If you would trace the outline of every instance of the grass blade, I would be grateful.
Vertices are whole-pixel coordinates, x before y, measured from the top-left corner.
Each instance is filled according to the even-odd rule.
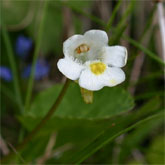
[[[46,1],[44,2],[43,13],[43,17],[41,22],[40,24],[37,40],[36,47],[34,53],[32,65],[30,77],[28,82],[28,86],[27,91],[25,103],[25,112],[27,112],[29,108],[30,104],[30,101],[32,93],[34,79],[35,71],[35,67],[37,60],[41,44],[42,37],[43,33],[44,24],[46,15],[46,10],[48,5],[48,1]]]
[[[147,23],[145,25],[144,30],[140,37],[140,43],[142,41],[147,34],[147,33],[151,26],[153,21],[154,15],[156,11],[156,4],[152,9],[152,10],[149,15],[148,18]]]
[[[107,33],[111,27],[115,17],[121,5],[122,1],[123,0],[119,0],[113,11],[111,16],[109,20],[108,21],[106,29]]]
[[[2,23],[2,35],[4,39],[4,42],[6,47],[7,53],[9,60],[10,65],[13,75],[13,83],[15,92],[18,102],[18,106],[20,110],[20,111],[22,114],[24,110],[23,105],[21,94],[19,82],[18,75],[17,67],[15,66],[17,66],[14,58],[14,54],[12,50],[12,48],[8,34],[8,31],[7,33],[5,25],[6,24]]]
[[[19,103],[17,99],[14,95],[10,90],[10,89],[5,86],[5,85],[1,83],[0,91],[1,91],[14,103],[18,105],[19,105]]]
[[[97,17],[91,14],[87,13],[84,11],[78,8],[72,6],[65,2],[63,2],[64,5],[68,7],[73,11],[77,13],[81,14],[86,17],[88,18],[99,25],[103,26],[104,28],[106,25],[104,21],[103,21]]]
[[[152,115],[150,116],[137,122],[134,124],[124,129],[122,128],[121,130],[120,125],[119,125],[112,128],[109,128],[101,133],[94,141],[87,146],[80,152],[76,153],[74,157],[72,157],[73,163],[76,164],[80,164],[82,162],[98,150],[108,143],[109,143],[114,139],[119,136],[139,126],[148,122],[148,121],[163,117],[162,112],[159,113],[154,115]]]
[[[125,30],[128,24],[126,22],[128,19],[128,17],[133,10],[135,5],[135,1],[131,1],[128,6],[124,13],[123,14],[123,15],[120,20],[118,24],[114,29],[114,35],[110,38],[109,43],[110,45],[116,43],[114,42],[118,42]]]
[[[151,51],[143,46],[143,45],[129,37],[125,35],[123,35],[122,38],[126,40],[131,44],[139,49],[151,58],[156,62],[157,62],[162,65],[165,66],[165,64],[160,58],[156,56],[156,54]]]

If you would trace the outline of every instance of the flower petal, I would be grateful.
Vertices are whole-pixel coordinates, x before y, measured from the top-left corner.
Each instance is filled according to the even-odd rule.
[[[78,63],[77,63],[71,59],[69,58],[63,58],[65,59],[60,59],[57,64],[58,68],[60,71],[62,73],[68,78],[72,80],[75,80],[79,78],[80,74],[84,67]]]
[[[96,44],[97,42],[97,45],[102,46],[104,46],[108,44],[108,37],[106,32],[101,30],[91,30],[87,31],[84,35],[84,36],[87,41],[91,41],[91,42]]]
[[[104,86],[102,82],[101,76],[97,76],[91,73],[93,72],[89,71],[91,70],[87,68],[84,70],[83,70],[80,76],[79,80],[79,84],[81,87],[91,91],[95,91],[100,90]]]
[[[106,86],[111,86],[109,87],[115,86],[121,83],[125,80],[125,74],[122,69],[114,67],[108,67],[105,74],[106,74],[105,78],[106,77],[105,81],[104,81]]]
[[[80,45],[84,43],[84,39],[83,35],[73,35],[73,36],[67,39],[63,44],[63,52],[65,56],[73,56],[74,52],[75,49]]]
[[[127,59],[127,49],[125,47],[121,46],[107,46],[103,48],[103,61],[106,63],[112,65],[110,66],[118,67],[122,67],[126,65]]]

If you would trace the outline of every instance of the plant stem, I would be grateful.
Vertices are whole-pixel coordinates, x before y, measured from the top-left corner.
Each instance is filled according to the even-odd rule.
[[[115,17],[121,5],[122,1],[123,0],[119,0],[116,5],[111,15],[111,16],[108,21],[106,28],[106,32],[108,32],[109,31],[111,27]]]
[[[160,58],[156,56],[157,55],[148,49],[144,47],[142,47],[144,46],[131,38],[125,35],[122,35],[122,38],[128,41],[128,42],[136,47],[142,51],[151,58],[157,62],[163,65],[164,67],[165,65],[165,64]]]
[[[6,28],[4,22],[2,22],[2,35],[4,39],[4,42],[6,47],[7,53],[9,60],[9,61],[13,75],[13,83],[15,92],[18,102],[18,106],[20,110],[20,111],[22,114],[24,110],[23,105],[21,94],[20,90],[18,75],[17,67],[15,66],[17,66],[14,58],[14,53],[13,53],[11,44],[9,39],[8,32],[7,33]]]
[[[114,31],[114,36],[113,34],[109,41],[109,45],[112,45],[118,43],[118,42],[120,39],[122,35],[126,29],[126,28],[128,25],[127,20],[129,19],[128,15],[129,16],[133,10],[135,6],[136,1],[135,3],[135,1],[130,1],[129,4],[123,14],[119,22],[115,28]]]
[[[105,22],[101,20],[97,17],[84,11],[81,9],[74,7],[73,6],[68,4],[67,1],[63,1],[64,2],[62,2],[64,6],[65,4],[65,6],[70,8],[71,10],[75,12],[83,15],[84,16],[85,16],[91,20],[99,25],[103,26],[104,28],[106,26]]]
[[[152,115],[143,119],[139,121],[138,121],[130,126],[129,126],[124,129],[119,130],[121,131],[115,131],[117,130],[121,127],[120,124],[113,127],[113,130],[112,127],[109,127],[101,133],[90,143],[86,146],[80,151],[75,154],[75,155],[70,158],[72,158],[71,163],[71,164],[75,164],[77,165],[81,163],[97,151],[104,146],[109,143],[117,137],[135,128],[140,126],[141,125],[145,124],[149,121],[154,120],[158,118],[162,118],[163,112],[159,112],[159,113]]]
[[[17,151],[20,150],[29,143],[32,139],[41,129],[45,124],[52,116],[57,109],[63,98],[66,92],[69,85],[70,81],[71,80],[67,79],[58,97],[53,105],[46,115],[40,122],[30,133],[23,141],[21,144],[20,144],[15,148]],[[8,160],[13,156],[14,156],[15,153],[13,152],[12,151],[9,155],[5,156],[2,160],[2,162],[6,162]]]
[[[4,92],[4,96],[5,95],[14,103],[18,105],[19,105],[19,103],[17,99],[14,95],[10,90],[7,86],[6,88],[6,84],[5,86],[1,81],[0,88],[0,92],[1,90],[3,94]]]
[[[27,92],[25,102],[25,112],[27,112],[28,108],[29,110],[31,96],[32,94],[33,84],[34,80],[35,70],[37,59],[39,52],[41,44],[42,37],[43,33],[45,18],[46,18],[46,13],[48,4],[47,2],[49,1],[45,1],[44,3],[43,12],[43,17],[41,22],[40,25],[38,34],[36,47],[34,53],[32,65],[31,70],[31,72],[28,84]]]

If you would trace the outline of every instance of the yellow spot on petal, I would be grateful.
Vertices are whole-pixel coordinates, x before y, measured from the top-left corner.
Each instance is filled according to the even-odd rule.
[[[82,44],[75,49],[75,50],[77,54],[88,52],[90,50],[89,46],[85,44]]]
[[[110,80],[110,84],[115,85],[116,84],[116,80],[112,79]]]
[[[106,65],[104,63],[100,62],[96,62],[91,64],[90,63],[90,68],[93,74],[94,73],[96,75],[100,75],[101,74],[105,71],[106,67]]]

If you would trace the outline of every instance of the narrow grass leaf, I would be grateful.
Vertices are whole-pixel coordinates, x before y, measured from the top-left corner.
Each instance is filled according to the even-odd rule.
[[[130,1],[128,6],[124,13],[123,14],[123,15],[120,20],[118,24],[114,29],[113,35],[114,34],[110,39],[109,44],[111,44],[109,45],[114,44],[114,42],[119,40],[120,39],[128,24],[128,23],[125,22],[128,20],[128,16],[132,13],[133,10],[135,5],[135,1]]]
[[[42,20],[40,24],[38,35],[36,46],[34,53],[33,59],[31,72],[30,77],[28,82],[28,86],[27,91],[25,103],[25,111],[27,111],[29,109],[31,96],[32,94],[33,85],[35,72],[35,67],[37,60],[37,59],[39,52],[41,44],[42,37],[43,33],[44,24],[46,17],[45,19],[46,15],[46,12],[48,4],[48,1],[45,1],[44,3],[43,12],[43,16]]]
[[[6,95],[11,101],[12,102],[16,104],[19,105],[19,103],[17,99],[8,87],[6,87],[6,84],[5,86],[2,82],[1,84],[0,91],[1,91],[5,94],[3,95]]]
[[[123,35],[122,38],[129,42],[131,44],[139,49],[151,58],[156,62],[158,62],[158,63],[163,65],[164,67],[165,65],[165,64],[160,58],[156,56],[156,54],[151,51],[143,46],[143,45],[129,37],[125,35]]]
[[[140,42],[143,40],[149,30],[152,26],[151,26],[153,22],[154,17],[156,10],[156,4],[152,9],[148,17],[147,23],[146,23],[143,31],[140,37]]]
[[[77,13],[81,14],[86,17],[88,18],[99,25],[103,26],[104,28],[106,26],[105,22],[100,19],[97,17],[91,14],[87,13],[81,9],[79,8],[73,7],[75,6],[69,5],[69,4],[65,2],[64,5],[72,9],[72,11],[73,11]]]
[[[2,36],[3,36],[6,48],[8,57],[9,58],[9,62],[12,70],[13,76],[13,83],[16,96],[18,100],[18,105],[21,113],[23,113],[24,110],[23,105],[21,94],[20,87],[19,83],[18,74],[17,66],[15,61],[13,52],[9,37],[8,32],[7,33],[6,28],[4,22],[2,22]]]
[[[76,164],[80,164],[82,162],[98,150],[104,146],[108,143],[109,143],[114,139],[119,136],[137,127],[143,125],[141,124],[145,124],[149,121],[164,117],[162,112],[154,115],[152,115],[150,116],[137,122],[134,124],[124,129],[123,128],[121,129],[120,125],[118,125],[114,127],[109,128],[102,133],[97,137],[96,138],[93,142],[86,146],[82,151],[75,154],[72,158],[72,163]]]
[[[107,33],[109,31],[111,27],[116,15],[120,8],[122,1],[123,0],[119,0],[116,5],[115,8],[114,8],[110,18],[109,18],[106,29]]]

